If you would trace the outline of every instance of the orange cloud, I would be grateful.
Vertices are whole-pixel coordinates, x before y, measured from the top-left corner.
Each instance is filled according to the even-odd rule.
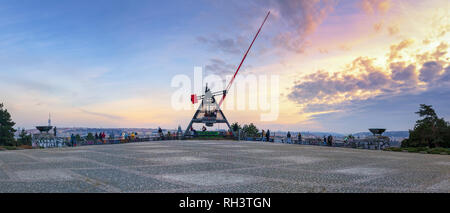
[[[394,25],[388,27],[388,31],[389,35],[393,36],[394,35],[398,34],[399,30],[398,26]]]
[[[445,58],[446,54],[447,54],[449,49],[449,45],[447,43],[443,42],[441,42],[436,48],[434,51],[430,52],[430,51],[422,53],[423,54],[417,54],[415,57],[418,62],[423,63],[427,61],[433,60],[437,61],[441,63],[444,63],[449,61],[449,57]]]
[[[382,22],[374,24],[373,29],[374,27],[375,32],[380,32],[383,26],[383,23]]]
[[[373,14],[377,12],[382,12],[382,13],[386,12],[390,9],[391,5],[390,0],[364,0],[360,2],[359,5],[365,12],[369,14]]]
[[[450,75],[450,65],[449,60],[444,58],[447,53],[449,47],[447,43],[443,42],[427,53],[428,61],[423,62],[418,60],[409,62],[401,61],[391,62],[394,60],[402,59],[398,52],[409,47],[414,41],[410,39],[406,39],[397,44],[391,45],[384,67],[375,65],[376,58],[358,57],[349,64],[341,71],[332,73],[322,70],[304,76],[295,82],[288,96],[289,100],[293,101],[303,107],[303,112],[317,112],[334,110],[334,107],[348,104],[360,100],[364,100],[381,95],[388,96],[426,90],[435,86],[449,83]],[[407,59],[415,59],[411,55]]]
[[[390,46],[389,61],[393,61],[395,59],[401,58],[400,54],[399,56],[400,51],[410,46],[414,43],[414,40],[410,39],[407,39],[402,41],[398,44],[395,44]]]

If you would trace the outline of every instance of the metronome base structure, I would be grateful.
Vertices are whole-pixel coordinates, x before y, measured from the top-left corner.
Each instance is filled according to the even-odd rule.
[[[189,124],[186,129],[185,133],[184,134],[185,136],[190,135],[190,131],[194,123],[201,123],[207,126],[212,126],[215,124],[224,123],[228,126],[229,132],[231,129],[231,127],[223,112],[215,100],[212,96],[213,101],[212,101],[215,106],[215,110],[211,112],[207,110],[203,101],[202,99],[202,101],[195,113]],[[209,115],[208,112],[210,113]]]

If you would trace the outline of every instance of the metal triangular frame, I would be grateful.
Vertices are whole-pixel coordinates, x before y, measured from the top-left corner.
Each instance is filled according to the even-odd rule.
[[[198,116],[201,112],[201,111],[203,104],[203,98],[202,101],[195,113],[191,121],[186,129],[185,134],[185,135],[189,135],[190,130],[193,124],[196,123],[207,123],[204,121],[209,121],[204,119],[199,119]],[[231,127],[226,117],[214,97],[212,97],[214,103],[218,112],[223,118],[224,119],[217,119],[217,116],[216,118],[213,122],[212,120],[211,123],[226,123],[229,129],[230,132],[231,131]]]

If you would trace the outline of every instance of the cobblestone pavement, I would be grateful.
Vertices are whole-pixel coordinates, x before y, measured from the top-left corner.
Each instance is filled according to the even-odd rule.
[[[256,142],[218,141],[153,141],[149,142],[109,145],[83,146],[84,147],[7,151],[0,151],[0,192],[243,192],[361,192],[450,192],[450,155],[434,155],[327,147]]]

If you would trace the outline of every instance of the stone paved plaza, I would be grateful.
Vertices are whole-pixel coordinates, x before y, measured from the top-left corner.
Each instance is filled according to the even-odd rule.
[[[243,192],[283,192],[410,192],[450,192],[450,155],[434,155],[327,147],[256,142],[220,141],[153,141],[147,142],[111,145],[101,145],[65,148],[6,151],[0,151],[0,192]]]

